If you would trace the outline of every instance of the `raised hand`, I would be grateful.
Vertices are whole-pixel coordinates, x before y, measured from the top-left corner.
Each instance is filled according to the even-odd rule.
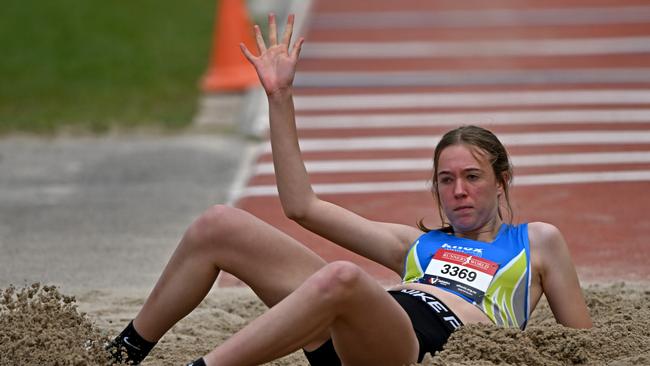
[[[256,24],[254,28],[259,56],[253,55],[242,42],[240,48],[248,60],[252,63],[256,70],[259,78],[268,96],[284,91],[291,89],[294,77],[296,65],[302,44],[304,40],[302,36],[294,45],[289,53],[289,47],[292,35],[294,22],[294,15],[290,14],[280,43],[278,44],[276,19],[274,14],[269,14],[269,45],[268,49],[259,28]]]

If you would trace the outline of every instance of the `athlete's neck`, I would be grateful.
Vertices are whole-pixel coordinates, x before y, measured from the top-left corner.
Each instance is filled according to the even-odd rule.
[[[482,226],[476,229],[468,231],[460,231],[454,228],[454,235],[457,237],[465,238],[477,241],[488,242],[492,242],[496,237],[499,231],[502,224],[502,221],[500,217],[496,216],[495,218],[489,221]]]

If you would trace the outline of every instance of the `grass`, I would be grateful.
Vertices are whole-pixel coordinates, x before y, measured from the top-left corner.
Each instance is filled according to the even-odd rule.
[[[198,80],[206,70],[209,58],[216,4],[214,0],[148,0],[126,1],[70,0],[45,1],[29,0],[5,0],[0,14],[0,132],[54,133],[64,128],[95,132],[101,132],[116,128],[146,127],[179,128],[189,124],[197,106]]]

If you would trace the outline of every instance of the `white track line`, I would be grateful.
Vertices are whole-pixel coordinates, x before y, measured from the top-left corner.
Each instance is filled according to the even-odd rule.
[[[613,144],[650,143],[650,130],[632,130],[630,131],[596,131],[562,132],[509,133],[503,133],[498,136],[501,142],[508,146],[566,145],[591,144],[599,145],[604,144]],[[396,150],[426,148],[433,149],[441,136],[437,135],[419,136],[366,137],[342,138],[300,139],[300,145],[302,152],[315,151],[346,151],[369,150]],[[266,142],[262,145],[261,153],[271,153],[270,143]]]
[[[590,124],[603,123],[631,123],[646,124],[650,123],[650,109],[583,109],[581,110],[543,110],[472,112],[460,113],[411,113],[389,114],[364,114],[301,116],[297,118],[297,128],[302,129],[327,129],[331,128],[342,129],[365,128],[410,127],[444,127],[468,124],[490,125],[494,126],[499,125],[548,124],[552,125],[570,123]]]
[[[358,71],[326,71],[298,72],[294,84],[297,87],[356,87],[421,86],[457,86],[480,85],[545,85],[631,83],[650,83],[650,68],[582,68],[577,69],[479,70],[431,70],[370,72]]]
[[[247,182],[252,173],[254,174],[255,168],[254,164],[255,160],[259,155],[259,145],[255,146],[250,146],[244,149],[237,171],[231,184],[228,190],[228,195],[225,203],[226,205],[235,206],[237,200],[241,197],[242,193],[246,188]]]
[[[526,167],[577,165],[589,165],[635,163],[650,163],[650,151],[630,151],[628,152],[584,153],[562,154],[516,155],[511,156],[513,164],[516,168]],[[348,160],[306,161],[305,165],[309,173],[334,173],[367,172],[391,172],[414,171],[429,171],[432,167],[432,158],[422,159],[380,159]],[[267,175],[274,174],[273,163],[259,163],[253,170],[253,175]]]
[[[515,186],[530,186],[560,184],[595,183],[650,182],[650,170],[633,170],[631,171],[588,172],[524,175],[516,176],[514,180]],[[356,183],[322,184],[314,184],[313,189],[318,194],[352,194],[398,192],[416,192],[425,191],[429,188],[427,183],[423,181],[401,181],[397,182],[378,182]],[[277,189],[275,185],[248,186],[242,193],[242,197],[277,196]]]
[[[555,39],[455,41],[428,41],[384,42],[310,42],[305,44],[301,57],[305,59],[314,58],[319,59],[362,58],[383,59],[434,58],[465,57],[495,57],[548,56],[560,57],[565,56],[592,55],[636,54],[650,53],[650,37],[612,37],[608,38]]]
[[[426,11],[355,12],[344,12],[320,13],[316,15],[311,23],[311,28],[318,29],[347,28],[352,29],[380,29],[384,31],[388,28],[414,28],[419,27],[442,28],[477,28],[484,27],[529,26],[594,25],[642,23],[650,22],[650,6],[618,6],[611,7],[554,8],[544,9],[505,9],[471,10]]]
[[[650,104],[650,89],[626,90],[614,89],[586,90],[557,90],[504,92],[500,91],[484,92],[430,93],[372,94],[347,94],[304,96],[294,96],[297,111],[322,110],[349,110],[372,109],[440,107],[483,107],[516,106],[564,105],[635,104]]]

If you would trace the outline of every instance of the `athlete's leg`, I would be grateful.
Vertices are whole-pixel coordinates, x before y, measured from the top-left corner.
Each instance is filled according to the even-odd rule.
[[[324,260],[295,240],[247,212],[227,206],[218,205],[211,208],[205,212],[189,227],[175,251],[154,288],[134,321],[134,325],[140,335],[147,340],[156,341],[177,322],[194,309],[208,293],[221,269],[231,273],[249,285],[267,306],[273,306],[297,288],[306,279],[326,264]]]
[[[408,316],[392,297],[372,278],[355,265],[348,262],[335,262],[328,265],[307,280],[293,293],[207,355],[205,359],[208,365],[256,365],[275,359],[298,349],[310,340],[329,330],[339,355],[345,365],[402,365],[416,362],[418,355],[418,342]]]

